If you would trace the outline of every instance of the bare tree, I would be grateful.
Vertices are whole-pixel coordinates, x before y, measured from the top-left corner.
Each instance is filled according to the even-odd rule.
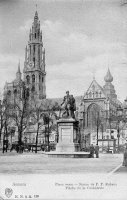
[[[18,96],[18,98],[14,98],[14,101],[12,102],[10,102],[10,106],[9,115],[10,117],[14,122],[18,129],[18,140],[19,150],[20,150],[23,143],[22,138],[23,132],[27,126],[29,121],[30,112],[29,105],[29,94],[26,87],[25,86],[24,82],[23,84],[22,91],[21,95]]]
[[[54,128],[56,128],[57,136],[57,141],[58,139],[58,134],[57,129],[56,120],[60,118],[59,117],[58,112],[60,108],[58,104],[56,102],[54,103],[53,104],[51,100],[46,100],[44,104],[43,103],[44,108],[43,117],[44,123],[47,128],[46,130],[48,131],[46,131],[47,137],[47,144],[48,148],[47,151],[50,151],[49,141],[50,133]]]
[[[39,131],[41,127],[41,126],[45,126],[46,133],[45,133],[47,137],[48,141],[47,140],[48,146],[48,152],[49,150],[49,137],[51,129],[55,127],[54,121],[58,118],[56,112],[59,108],[58,104],[56,103],[52,103],[52,101],[47,99],[37,100],[36,96],[34,96],[31,101],[31,116],[33,120],[33,123],[37,125],[36,134],[36,146],[35,153],[37,153],[38,137]]]
[[[5,150],[5,139],[6,137],[6,142],[7,142],[8,134],[8,127],[10,123],[9,116],[9,108],[10,106],[7,100],[7,96],[5,96],[3,101],[0,101],[0,144],[1,142],[1,137],[3,133],[3,154]],[[6,152],[7,150],[7,143],[6,144]]]

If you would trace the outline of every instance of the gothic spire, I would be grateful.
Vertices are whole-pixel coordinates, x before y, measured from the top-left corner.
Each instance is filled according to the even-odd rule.
[[[20,61],[19,59],[18,67],[18,71],[16,72],[21,73],[20,70]]]

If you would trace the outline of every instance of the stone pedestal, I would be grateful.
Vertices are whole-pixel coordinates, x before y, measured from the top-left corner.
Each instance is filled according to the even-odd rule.
[[[79,142],[78,144],[79,138],[78,125],[78,121],[77,121],[72,118],[68,118],[70,119],[62,119],[58,120],[57,125],[58,125],[58,129],[59,137],[58,144],[56,146],[56,151],[59,152],[76,152],[80,151]]]

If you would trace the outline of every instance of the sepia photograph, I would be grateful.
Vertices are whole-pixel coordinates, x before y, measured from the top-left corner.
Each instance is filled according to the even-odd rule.
[[[0,0],[0,200],[73,200],[125,200],[127,197],[127,0]]]

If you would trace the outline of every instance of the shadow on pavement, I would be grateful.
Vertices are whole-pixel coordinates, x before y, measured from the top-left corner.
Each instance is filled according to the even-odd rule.
[[[121,166],[117,171],[116,169],[115,173],[127,173],[127,167],[123,166]]]

